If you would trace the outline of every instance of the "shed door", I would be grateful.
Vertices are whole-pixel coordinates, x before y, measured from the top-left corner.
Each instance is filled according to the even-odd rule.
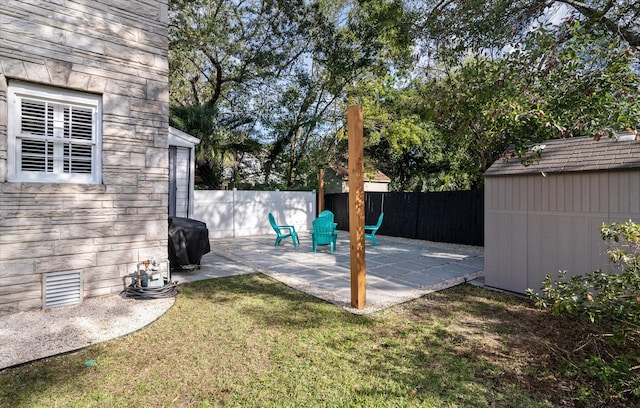
[[[169,181],[169,215],[188,218],[189,214],[190,168],[190,149],[176,146],[170,146],[169,151],[170,176]]]

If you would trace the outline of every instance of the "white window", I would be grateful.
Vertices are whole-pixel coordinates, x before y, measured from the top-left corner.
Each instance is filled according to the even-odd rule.
[[[15,82],[10,82],[8,89],[8,181],[21,182],[44,182],[67,183],[98,184],[102,183],[101,170],[101,96]]]

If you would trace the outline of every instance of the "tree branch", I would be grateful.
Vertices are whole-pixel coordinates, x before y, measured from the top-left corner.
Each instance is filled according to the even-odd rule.
[[[601,24],[611,33],[619,36],[624,40],[628,42],[630,46],[636,47],[640,46],[640,33],[632,29],[628,26],[621,25],[616,21],[604,15],[610,10],[610,3],[606,6],[604,10],[595,9],[580,1],[574,0],[558,0],[562,3],[567,4],[586,17],[590,21]]]
[[[200,102],[197,88],[198,76],[195,76],[189,80],[191,87],[193,95],[193,98],[196,105],[200,105]]]
[[[205,54],[211,63],[215,70],[215,75],[214,92],[207,102],[207,106],[213,107],[217,102],[220,97],[222,88],[223,80],[223,74],[222,67],[218,60],[211,55],[206,52]]]

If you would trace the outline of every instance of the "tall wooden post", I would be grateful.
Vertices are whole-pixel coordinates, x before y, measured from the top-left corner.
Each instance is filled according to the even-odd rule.
[[[317,209],[318,214],[324,210],[324,168],[320,167],[318,170],[318,211]]]
[[[351,306],[360,309],[364,308],[366,304],[366,278],[364,224],[365,220],[364,207],[364,153],[363,130],[363,115],[361,106],[355,105],[348,107],[347,114],[348,148],[349,156],[348,160],[349,206],[350,248],[351,282]]]

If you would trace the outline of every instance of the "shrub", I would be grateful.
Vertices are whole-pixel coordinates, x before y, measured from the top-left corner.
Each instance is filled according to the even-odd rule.
[[[556,281],[548,274],[542,283],[542,296],[528,288],[528,294],[538,307],[549,310],[554,314],[566,314],[577,317],[586,316],[594,329],[589,339],[574,350],[589,352],[580,366],[584,374],[592,376],[606,386],[609,393],[636,398],[640,397],[640,357],[637,352],[640,348],[640,226],[630,220],[624,223],[603,224],[600,230],[601,237],[609,243],[607,251],[611,262],[619,273],[605,273],[600,270],[566,279],[566,271],[562,271]],[[611,332],[601,332],[603,328]]]

